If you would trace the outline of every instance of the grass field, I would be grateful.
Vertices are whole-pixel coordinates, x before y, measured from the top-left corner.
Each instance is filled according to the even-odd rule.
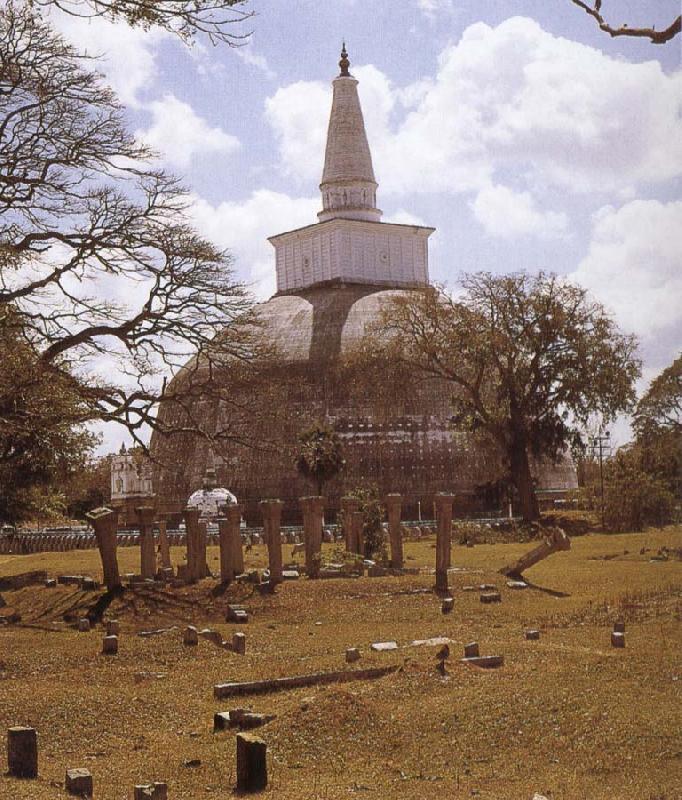
[[[450,575],[456,610],[443,617],[431,575],[287,582],[271,597],[252,593],[253,586],[235,585],[217,596],[213,579],[177,590],[128,589],[104,614],[121,621],[119,656],[101,656],[102,627],[79,634],[69,622],[95,604],[101,595],[66,586],[48,590],[39,585],[2,593],[8,607],[22,614],[22,624],[0,628],[0,745],[4,750],[6,728],[18,724],[34,726],[39,734],[40,774],[38,781],[19,781],[0,775],[1,800],[64,798],[64,769],[84,765],[94,774],[96,799],[130,799],[134,784],[160,779],[169,783],[169,799],[230,797],[235,781],[235,733],[212,734],[213,712],[243,706],[278,716],[257,733],[268,743],[270,783],[264,797],[332,800],[338,798],[532,798],[535,791],[555,800],[679,800],[682,796],[682,561],[649,562],[659,547],[682,547],[681,527],[624,535],[591,535],[573,539],[572,551],[555,555],[528,571],[531,588],[513,591],[496,571],[531,547],[527,544],[453,546],[452,564],[463,569]],[[400,671],[379,680],[289,691],[233,701],[214,702],[212,685],[230,680],[266,678],[345,668],[344,650],[352,645],[362,649],[361,667],[399,663]],[[101,572],[97,550],[0,557],[0,577],[43,568],[51,574]],[[237,628],[224,622],[225,606],[238,600],[250,610],[246,656],[237,656],[202,640],[197,648],[182,647],[182,628],[186,622],[218,629],[227,640]],[[458,662],[464,643],[478,640],[483,654],[504,654],[504,667],[483,671]],[[414,639],[450,636],[452,654],[446,679],[436,673],[434,648],[409,646]],[[433,540],[405,543],[407,566],[434,566]],[[464,585],[494,582],[502,592],[502,604],[484,605]],[[610,648],[611,623],[620,618],[626,621],[626,649]],[[139,549],[119,549],[122,572],[139,570]],[[401,649],[388,653],[370,653],[370,642],[396,639]],[[255,547],[247,556],[247,566],[265,566],[265,547]],[[144,639],[137,632],[172,625],[179,629]],[[541,629],[541,641],[524,641],[527,626]],[[217,570],[217,548],[210,548],[210,566]],[[174,564],[183,560],[181,548],[173,548]]]

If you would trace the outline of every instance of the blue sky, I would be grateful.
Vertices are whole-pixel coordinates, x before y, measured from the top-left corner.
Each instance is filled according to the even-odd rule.
[[[248,46],[236,49],[199,42],[190,49],[169,34],[54,16],[55,24],[80,48],[102,55],[101,70],[125,103],[131,129],[155,147],[163,164],[181,176],[193,193],[195,222],[202,232],[233,252],[237,274],[264,300],[274,291],[274,257],[265,237],[316,221],[331,81],[336,74],[341,40],[346,39],[363,106],[385,220],[432,225],[430,278],[455,286],[459,273],[482,269],[498,272],[545,269],[572,276],[611,309],[623,328],[640,336],[647,379],[665,367],[682,349],[682,197],[682,80],[679,38],[662,47],[632,38],[611,39],[568,0],[486,2],[482,0],[340,0],[336,2],[251,0],[256,17],[234,31],[253,30]],[[601,9],[610,22],[665,26],[680,12],[678,2],[640,3],[605,0]],[[120,430],[105,431],[105,449],[121,438]]]

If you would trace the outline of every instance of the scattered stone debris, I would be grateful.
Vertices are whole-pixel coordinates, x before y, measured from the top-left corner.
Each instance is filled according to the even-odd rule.
[[[238,708],[227,712],[217,712],[214,716],[214,732],[230,729],[237,728],[241,730],[248,730],[260,727],[276,719],[276,715],[269,715],[254,712],[248,709]]]
[[[65,777],[65,789],[68,794],[83,798],[91,798],[93,795],[93,778],[89,770],[82,768],[75,768],[73,769],[67,769]]]
[[[461,659],[461,662],[484,668],[495,668],[503,666],[504,662],[504,656],[475,656]]]
[[[298,570],[292,569],[283,569],[282,574],[283,580],[297,580],[300,578],[300,574]]]
[[[377,642],[371,644],[371,650],[378,652],[391,651],[398,649],[398,645],[396,641],[388,641],[386,642]]]
[[[449,645],[453,641],[447,637],[434,637],[428,639],[420,640],[416,640],[412,641],[408,647],[419,647],[423,646],[430,647],[436,647],[445,645]]]
[[[168,628],[163,628],[147,631],[142,631],[138,632],[138,636],[143,637],[150,637],[160,635],[178,630],[178,626],[172,626]]]
[[[159,680],[167,678],[167,673],[156,673],[144,671],[142,672],[138,672],[134,674],[134,680],[136,684],[144,681],[151,680]]]
[[[10,591],[19,589],[34,584],[44,584],[47,579],[47,572],[44,570],[37,570],[0,578],[0,591]]]
[[[501,594],[498,592],[487,591],[489,592],[483,592],[480,596],[480,602],[486,604],[497,602],[501,602]]]
[[[397,671],[400,667],[396,665],[385,666],[385,667],[360,670],[346,670],[278,678],[267,680],[225,683],[214,686],[214,698],[218,700],[237,695],[266,693],[314,685],[320,685],[334,683],[344,683],[359,680],[377,679]]]
[[[227,606],[226,619],[227,622],[238,623],[242,623],[244,624],[248,622],[248,612],[244,605],[231,604]]]
[[[505,582],[508,588],[516,590],[520,590],[528,588],[528,584],[526,582],[517,580],[512,580]]]
[[[56,588],[57,584],[57,583],[56,579],[47,579],[45,582],[45,588]]]

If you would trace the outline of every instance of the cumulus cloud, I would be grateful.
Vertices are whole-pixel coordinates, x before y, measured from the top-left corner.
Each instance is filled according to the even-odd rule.
[[[474,216],[483,226],[488,234],[503,238],[511,238],[524,235],[536,235],[542,238],[552,238],[565,236],[568,225],[568,218],[563,212],[540,211],[530,193],[526,191],[517,192],[505,186],[492,184],[480,190],[472,204]]]
[[[587,254],[571,277],[587,288],[614,313],[621,326],[642,338],[644,355],[657,364],[667,364],[679,349],[682,338],[682,264],[682,201],[663,203],[656,200],[634,200],[617,209],[610,206],[603,207],[594,217],[592,236]]]
[[[190,105],[181,101],[171,94],[166,94],[162,99],[149,103],[145,107],[152,115],[152,125],[147,129],[136,134],[161,155],[163,160],[177,168],[186,168],[196,156],[219,153],[225,155],[233,154],[241,146],[238,139],[219,128],[210,126],[205,120],[197,115]]]
[[[244,202],[223,202],[216,206],[199,197],[195,198],[192,208],[192,215],[198,230],[218,246],[230,250],[235,259],[235,270],[240,279],[250,283],[254,292],[259,299],[265,299],[275,292],[275,269],[274,250],[267,237],[317,222],[316,213],[322,208],[319,198],[295,198],[283,193],[262,189],[254,192]]]
[[[437,74],[412,86],[397,88],[375,66],[351,68],[360,81],[359,90],[381,190],[388,193],[476,191],[494,182],[496,171],[512,168],[532,185],[556,186],[578,192],[597,190],[630,193],[637,184],[666,180],[682,172],[682,74],[665,75],[658,62],[632,63],[611,58],[599,50],[547,33],[532,19],[516,17],[493,27],[479,22],[465,29],[459,42],[441,52]],[[329,106],[329,89],[318,82],[299,82],[280,89],[267,101],[266,116],[278,137],[282,163],[287,172],[309,179],[313,166],[321,163]]]
[[[168,32],[155,28],[147,30],[129,25],[123,22],[113,23],[99,17],[83,18],[61,13],[52,13],[51,20],[58,31],[82,53],[98,58],[95,67],[103,73],[108,83],[125,105],[135,108],[141,104],[143,91],[153,84],[157,75],[156,53],[159,43],[170,36]]]

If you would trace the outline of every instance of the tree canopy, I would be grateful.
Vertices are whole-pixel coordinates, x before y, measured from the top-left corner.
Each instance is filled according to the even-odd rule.
[[[0,81],[0,298],[0,310],[11,308],[42,368],[51,375],[59,374],[75,388],[91,419],[120,422],[141,443],[146,426],[165,432],[165,422],[154,413],[162,398],[183,408],[183,430],[203,430],[196,399],[212,391],[228,400],[228,390],[214,381],[215,371],[228,361],[247,365],[257,349],[253,326],[241,324],[250,320],[251,299],[231,272],[232,258],[198,235],[188,220],[186,192],[174,177],[155,167],[152,154],[128,133],[120,105],[90,64],[26,6],[9,3],[0,13]],[[166,391],[165,377],[179,370],[193,357],[171,394]]]
[[[603,307],[589,298],[585,290],[553,275],[475,273],[463,277],[461,294],[453,295],[442,289],[432,288],[397,295],[362,347],[369,361],[367,368],[377,375],[383,368],[391,375],[397,362],[408,373],[435,376],[452,385],[453,422],[463,430],[485,432],[502,452],[518,495],[521,512],[526,519],[537,519],[538,511],[531,472],[531,459],[558,459],[570,445],[581,444],[581,431],[593,414],[606,422],[634,404],[634,381],[639,373],[635,339],[621,333]]]
[[[32,0],[35,6],[54,7],[72,16],[83,17],[102,17],[112,20],[123,20],[131,25],[145,28],[160,27],[188,41],[204,34],[214,44],[220,42],[233,46],[243,43],[249,37],[249,32],[235,31],[235,26],[253,16],[253,12],[244,8],[249,0]]]
[[[318,494],[321,495],[325,483],[335,477],[344,466],[344,462],[341,443],[337,433],[330,427],[321,423],[317,423],[302,432],[299,437],[299,446],[295,461],[297,469],[302,476],[315,484]]]

